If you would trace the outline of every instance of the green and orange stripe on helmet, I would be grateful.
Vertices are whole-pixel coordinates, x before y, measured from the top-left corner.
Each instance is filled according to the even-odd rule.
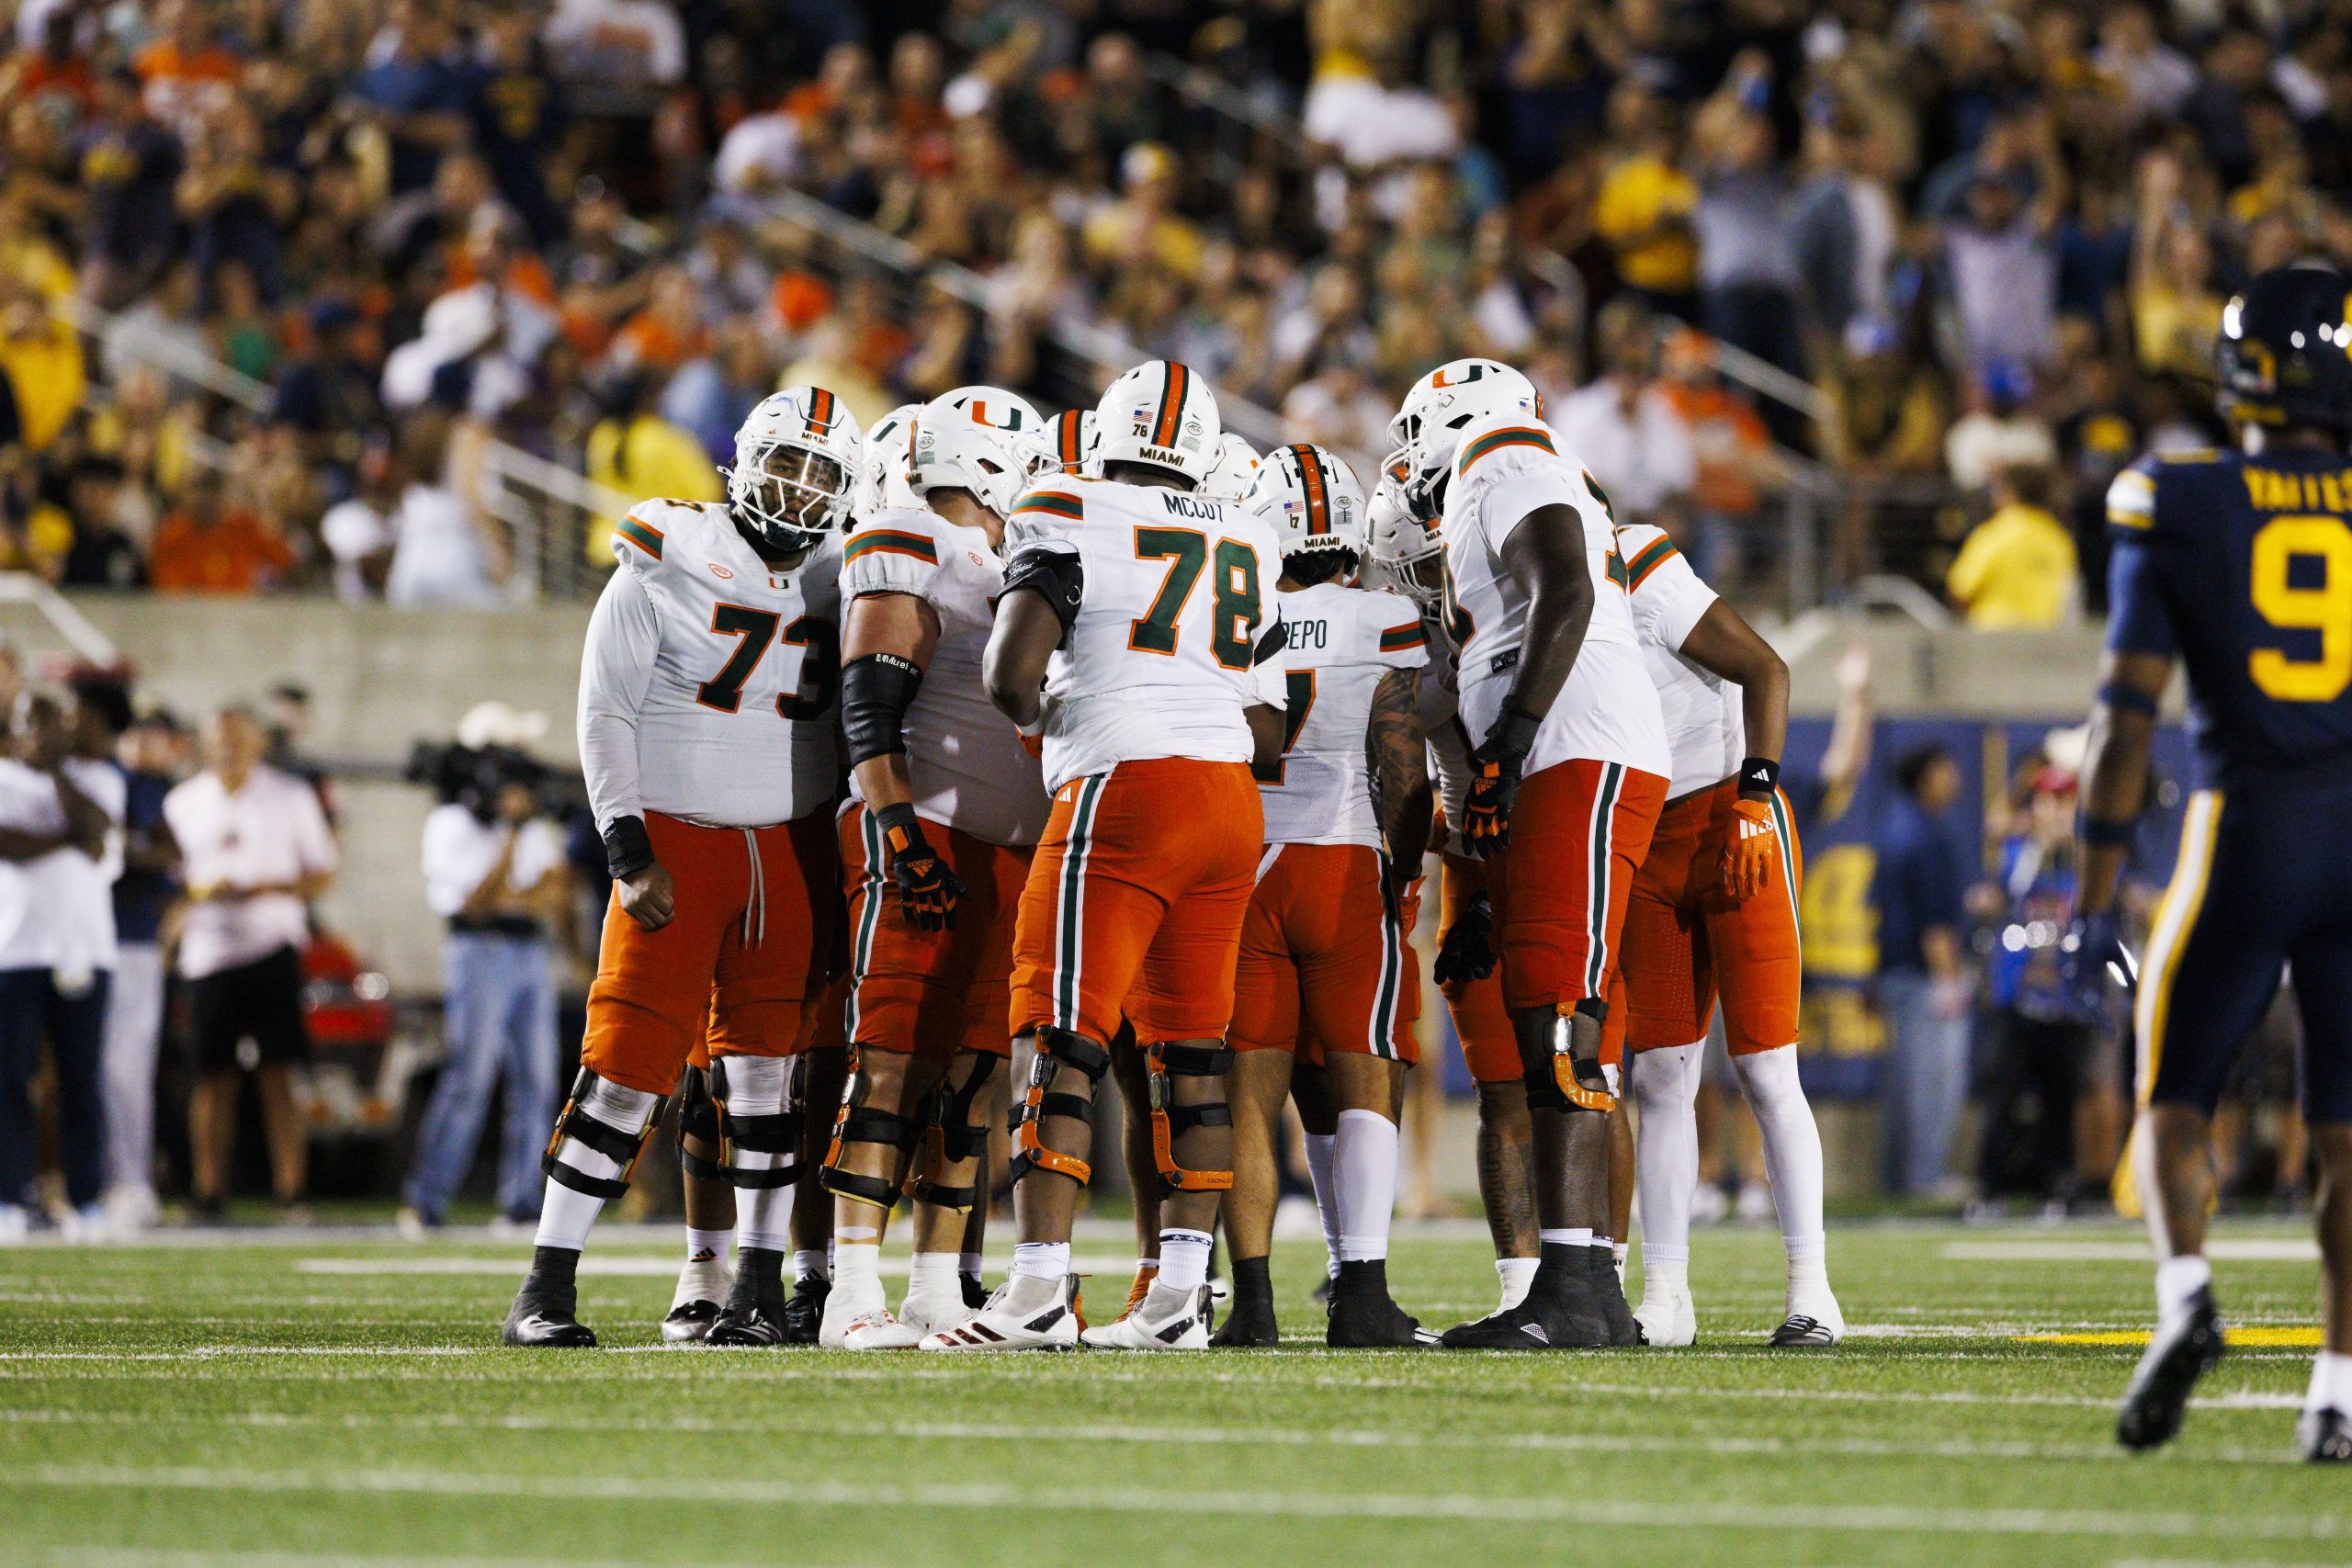
[[[1319,453],[1312,444],[1293,444],[1290,449],[1299,464],[1306,503],[1307,533],[1311,536],[1325,536],[1331,531],[1329,510],[1329,479]]]
[[[1166,380],[1154,427],[1153,445],[1162,447],[1172,447],[1175,444],[1191,373],[1181,362],[1168,361]]]
[[[834,423],[838,415],[838,403],[833,394],[824,388],[815,388],[812,392],[808,422],[813,433],[820,436],[830,436]]]

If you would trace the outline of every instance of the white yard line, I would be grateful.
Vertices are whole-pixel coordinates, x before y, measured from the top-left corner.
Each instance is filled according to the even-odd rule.
[[[175,1490],[284,1495],[406,1495],[551,1500],[598,1506],[635,1503],[787,1507],[1023,1509],[1135,1515],[1462,1521],[1498,1524],[1537,1522],[1645,1529],[1741,1529],[1786,1530],[2290,1540],[2352,1540],[2352,1517],[2136,1510],[1737,1503],[1694,1498],[1647,1501],[1448,1493],[1309,1493],[1230,1489],[1054,1486],[1044,1489],[992,1483],[895,1483],[872,1478],[735,1481],[718,1477],[657,1479],[621,1475],[522,1477],[435,1471],[265,1470],[219,1466],[32,1465],[0,1472],[0,1490],[49,1487],[136,1491]]]
[[[2025,1262],[2135,1262],[2152,1265],[2150,1250],[2144,1243],[2129,1241],[2029,1239],[2023,1240],[1951,1241],[1942,1246],[1941,1256],[1951,1260]],[[2225,1237],[2210,1240],[2206,1256],[2216,1261],[2265,1262],[2315,1262],[2319,1256],[2316,1241],[2307,1237]]]
[[[363,1258],[311,1258],[295,1260],[292,1271],[306,1275],[357,1277],[494,1276],[520,1279],[522,1265],[514,1258],[395,1256]],[[683,1263],[676,1255],[587,1254],[582,1257],[576,1271],[582,1276],[676,1278]],[[1130,1278],[1136,1265],[1131,1256],[1080,1256],[1072,1259],[1072,1271],[1091,1278]],[[906,1275],[910,1268],[910,1255],[885,1256],[878,1267],[883,1275]],[[1011,1253],[989,1259],[989,1266],[1000,1272],[1011,1265]]]
[[[633,1561],[508,1556],[466,1556],[266,1551],[212,1551],[76,1546],[35,1548],[35,1560],[62,1568],[634,1568]],[[698,1568],[757,1568],[753,1563],[701,1562]],[[795,1557],[796,1568],[852,1568],[845,1564],[811,1564]]]

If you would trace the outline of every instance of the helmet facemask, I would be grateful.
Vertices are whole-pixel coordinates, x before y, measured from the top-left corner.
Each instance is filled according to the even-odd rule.
[[[797,443],[775,442],[761,445],[741,455],[728,475],[730,508],[775,548],[805,548],[833,530],[846,513],[854,478],[836,457],[816,446]]]

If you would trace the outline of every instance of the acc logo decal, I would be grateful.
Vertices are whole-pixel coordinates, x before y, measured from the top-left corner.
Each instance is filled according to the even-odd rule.
[[[709,569],[713,575],[723,580],[730,580],[734,575],[731,570],[723,564],[714,561],[709,563]]]

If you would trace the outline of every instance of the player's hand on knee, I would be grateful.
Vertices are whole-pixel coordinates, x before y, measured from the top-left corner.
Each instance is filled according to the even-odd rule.
[[[1497,966],[1492,942],[1491,905],[1487,894],[1481,893],[1466,906],[1442,935],[1434,964],[1434,978],[1442,985],[1456,981],[1467,983],[1485,979]]]
[[[1733,802],[1732,833],[1724,850],[1721,878],[1725,894],[1736,902],[1759,895],[1771,885],[1773,865],[1778,854],[1778,842],[1769,802],[1743,797]]]
[[[675,890],[673,879],[665,868],[656,862],[615,883],[621,908],[639,928],[648,931],[658,931],[668,924],[675,913]]]

